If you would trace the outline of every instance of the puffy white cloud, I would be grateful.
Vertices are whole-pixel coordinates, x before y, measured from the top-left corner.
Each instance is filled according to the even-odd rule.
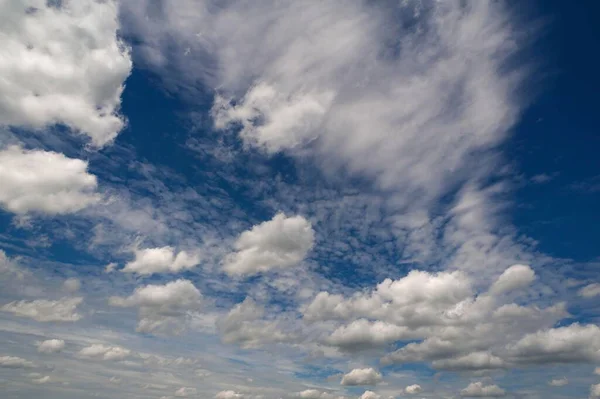
[[[569,382],[567,378],[566,377],[562,377],[564,378],[552,379],[549,383],[549,385],[552,386],[556,387],[560,387],[568,385]]]
[[[321,391],[314,389],[308,389],[303,391],[296,394],[295,397],[306,399],[344,399],[343,397],[334,395],[333,393]]]
[[[59,8],[43,0],[28,0],[20,2],[4,1],[0,3],[0,46],[3,50],[3,56],[0,62],[0,75],[4,77],[0,82],[0,125],[7,125],[40,128],[59,123],[88,136],[94,146],[102,146],[114,139],[125,124],[124,119],[117,114],[124,82],[130,72],[132,64],[128,50],[117,37],[118,21],[118,8],[116,2],[111,0],[102,2],[87,0],[63,2]]]
[[[132,352],[128,349],[122,347],[116,346],[107,346],[100,344],[93,344],[93,345],[83,348],[78,352],[78,355],[84,358],[86,358],[113,361],[118,361],[123,360],[131,356]]]
[[[354,369],[348,373],[343,376],[341,381],[341,385],[353,386],[364,385],[375,385],[382,381],[382,374],[373,368],[364,368],[362,369]]]
[[[277,268],[284,268],[293,266],[302,261],[313,246],[314,240],[314,232],[309,221],[301,216],[294,216],[288,217],[282,213],[278,213],[269,221],[256,225],[251,229],[242,233],[235,242],[234,247],[236,252],[230,254],[224,259],[223,270],[230,275],[250,275],[271,270]]]
[[[37,348],[38,348],[38,352],[43,353],[48,353],[46,354],[60,352],[65,346],[65,342],[64,340],[56,339],[49,339],[51,340],[46,340],[42,342],[38,343]]]
[[[503,359],[488,352],[474,352],[463,356],[439,360],[435,360],[432,362],[432,366],[437,369],[457,371],[476,370],[489,370],[507,367],[507,363]]]
[[[49,376],[45,376],[35,379],[33,379],[32,382],[36,384],[44,384],[50,381],[51,379],[51,377]]]
[[[130,297],[110,297],[109,302],[112,306],[125,307],[137,307],[139,311],[138,331],[150,333],[179,333],[185,329],[185,318],[188,312],[198,310],[202,302],[202,293],[188,280],[180,279],[163,285],[148,285],[136,288]]]
[[[481,382],[473,382],[461,391],[461,396],[466,397],[502,397],[506,396],[506,392],[502,389],[496,385],[485,385]]]
[[[600,328],[595,325],[583,325],[575,323],[568,326],[544,330],[529,334],[509,346],[509,353],[513,361],[523,363],[531,363],[535,364],[552,363],[593,362],[600,360]]]
[[[578,291],[578,295],[587,298],[591,298],[600,295],[600,283],[592,283],[582,288]]]
[[[215,395],[215,399],[230,399],[241,398],[244,396],[232,390],[226,390],[220,392]]]
[[[535,274],[529,266],[517,264],[512,266],[505,270],[502,274],[492,286],[490,289],[490,293],[495,294],[500,294],[522,288],[526,287],[532,283],[535,278]]]
[[[197,389],[195,388],[181,387],[175,392],[175,396],[178,397],[189,397],[190,395],[194,395],[197,393]]]
[[[332,332],[325,342],[331,346],[335,346],[347,351],[352,351],[379,346],[406,338],[413,338],[417,335],[408,328],[404,326],[398,326],[393,324],[380,321],[376,321],[372,322],[366,319],[360,319],[354,321],[347,325],[342,325]]]
[[[223,342],[228,343],[236,343],[245,348],[255,348],[267,343],[287,342],[292,340],[293,337],[281,330],[278,321],[264,320],[260,319],[265,315],[265,309],[250,298],[248,297],[242,302],[236,305],[230,310],[226,316],[217,321],[217,325]]]
[[[176,254],[174,248],[168,246],[155,248],[137,249],[134,250],[135,260],[128,262],[122,270],[124,272],[130,272],[144,275],[148,275],[156,273],[177,273],[191,268],[197,265],[200,261],[200,257],[199,253],[190,253],[185,251],[181,251]]]
[[[58,300],[54,300],[14,301],[4,305],[0,308],[2,311],[9,312],[21,317],[28,317],[40,322],[70,322],[79,320],[83,317],[77,311],[77,307],[83,302],[83,298],[79,297],[70,298],[66,297]]]
[[[421,386],[417,384],[413,384],[413,385],[408,386],[405,388],[405,392],[408,394],[413,395],[422,392],[422,388]]]
[[[595,384],[590,386],[590,399],[595,399],[600,398],[600,384]]]
[[[0,206],[14,213],[23,214],[34,211],[49,214],[62,214],[76,212],[98,201],[99,197],[95,192],[97,185],[96,177],[87,172],[88,163],[82,160],[69,158],[60,153],[37,150],[25,150],[17,146],[11,146],[0,151],[0,185],[2,189],[0,193]]]
[[[63,284],[63,286],[64,290],[70,293],[77,292],[81,287],[81,282],[79,279],[75,278],[68,278]]]
[[[0,367],[7,368],[32,368],[36,367],[34,363],[25,359],[19,357],[9,356],[0,356]]]
[[[361,395],[359,399],[380,399],[381,397],[380,395],[372,391],[367,390]]]

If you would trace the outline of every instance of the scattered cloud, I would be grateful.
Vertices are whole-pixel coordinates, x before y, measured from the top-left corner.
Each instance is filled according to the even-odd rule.
[[[0,367],[7,368],[12,368],[16,369],[21,368],[32,368],[36,367],[34,363],[19,357],[11,356],[0,356]]]
[[[376,370],[372,368],[364,368],[362,369],[354,369],[348,373],[343,376],[341,381],[341,385],[353,386],[368,385],[375,385],[383,381],[381,373]]]
[[[485,385],[481,382],[473,382],[468,385],[465,389],[461,390],[461,396],[466,397],[502,397],[506,396],[506,392],[502,389],[495,385]]]
[[[579,296],[581,296],[587,298],[591,298],[600,295],[600,283],[594,283],[587,285],[579,290],[578,292]]]
[[[63,283],[63,287],[65,291],[69,293],[73,293],[79,291],[81,287],[81,282],[79,279],[75,278],[69,278]]]
[[[422,392],[422,388],[420,385],[416,384],[408,386],[404,389],[407,394],[414,395]]]
[[[255,274],[278,268],[292,267],[302,261],[313,246],[314,240],[314,232],[309,221],[301,216],[294,216],[288,217],[282,213],[278,213],[269,221],[256,225],[251,229],[242,233],[235,242],[234,247],[236,251],[226,257],[223,264],[223,270],[230,275],[238,276]]]
[[[25,214],[29,212],[39,212],[51,215],[76,212],[98,201],[100,197],[96,194],[97,178],[87,172],[88,163],[82,160],[69,158],[60,153],[37,150],[26,150],[16,146],[11,146],[0,150],[0,184],[3,188],[0,194],[0,205],[9,211],[19,214]]]
[[[59,352],[63,350],[65,346],[65,341],[60,339],[49,339],[51,340],[46,340],[38,343],[37,347],[39,352],[48,354],[55,353]]]
[[[549,382],[549,384],[550,386],[559,387],[565,386],[569,384],[569,380],[565,377],[561,377],[563,378],[553,379]]]
[[[135,259],[127,263],[122,270],[124,272],[135,273],[143,275],[148,275],[156,273],[176,273],[195,267],[200,261],[200,256],[198,252],[190,253],[185,251],[181,251],[175,254],[174,248],[167,246],[167,247],[139,249],[134,250]]]
[[[21,300],[11,302],[2,306],[0,309],[5,312],[9,312],[21,317],[27,317],[40,322],[73,322],[81,319],[82,315],[77,312],[77,308],[83,301],[82,297],[66,297],[56,300],[46,300],[42,299],[30,301]]]
[[[113,361],[120,361],[125,359],[131,356],[132,352],[128,349],[122,347],[116,346],[107,346],[100,344],[94,344],[84,348],[79,351],[78,354],[80,357],[94,359]]]

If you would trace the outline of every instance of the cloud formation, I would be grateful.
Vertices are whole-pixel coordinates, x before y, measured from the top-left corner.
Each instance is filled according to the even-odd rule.
[[[30,301],[21,300],[11,302],[2,306],[0,310],[12,313],[17,316],[30,318],[40,322],[73,322],[81,319],[83,316],[77,312],[77,308],[83,301],[83,297],[75,297],[71,298],[65,297],[57,300],[47,300],[41,299]]]
[[[197,253],[191,253],[184,251],[176,253],[173,247],[167,246],[166,247],[139,249],[134,250],[135,259],[127,263],[122,270],[124,272],[135,273],[143,275],[148,275],[156,273],[176,273],[195,267],[200,261],[200,255]]]
[[[376,370],[372,368],[365,368],[361,369],[354,369],[348,373],[343,376],[341,381],[341,385],[355,386],[366,385],[375,385],[384,380],[383,379],[381,373]]]

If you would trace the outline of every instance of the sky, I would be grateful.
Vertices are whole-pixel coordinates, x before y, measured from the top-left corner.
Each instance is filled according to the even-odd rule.
[[[600,30],[594,18],[600,10],[594,1],[326,1],[0,0],[0,386],[3,398],[215,399],[600,398],[600,211],[600,133],[597,113],[600,59],[594,50]]]

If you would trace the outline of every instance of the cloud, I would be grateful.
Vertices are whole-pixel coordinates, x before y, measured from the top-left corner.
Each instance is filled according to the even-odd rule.
[[[381,396],[372,391],[368,391],[367,389],[359,398],[360,399],[380,399],[381,397]]]
[[[495,385],[485,385],[481,382],[473,382],[468,385],[465,389],[461,390],[461,396],[466,397],[502,397],[506,396],[506,392],[502,389]]]
[[[353,386],[364,385],[375,385],[383,381],[381,373],[376,370],[372,368],[364,368],[362,369],[354,369],[348,373],[344,375],[341,381],[341,385]]]
[[[529,286],[535,278],[535,275],[533,271],[529,266],[516,264],[505,270],[495,283],[494,283],[490,289],[490,293],[497,295]]]
[[[4,16],[5,23],[0,24],[0,45],[5,51],[0,71],[3,78],[0,82],[0,125],[21,126],[39,129],[59,123],[89,137],[94,146],[102,146],[112,141],[125,124],[125,119],[117,114],[124,82],[131,70],[132,64],[128,49],[117,37],[118,21],[118,9],[115,1],[98,2],[91,0],[65,2],[59,7],[52,6],[50,2],[28,0],[24,2],[2,2],[0,14]]]
[[[432,365],[435,369],[439,369],[455,371],[482,370],[490,370],[508,367],[507,364],[503,359],[488,352],[474,352],[460,357],[433,361]]]
[[[600,284],[598,283],[592,283],[582,288],[578,291],[578,295],[587,298],[591,298],[600,295]]]
[[[230,399],[241,398],[244,396],[243,395],[231,390],[227,390],[219,392],[215,395],[215,399]]]
[[[567,326],[539,331],[525,336],[509,347],[509,352],[514,362],[534,364],[557,363],[594,362],[600,360],[600,328],[595,325],[583,325],[576,323]]]
[[[180,279],[163,285],[148,285],[136,288],[130,297],[112,297],[108,300],[110,305],[120,307],[134,307],[138,308],[139,319],[136,331],[150,333],[179,333],[185,329],[185,318],[188,312],[197,311],[202,303],[202,293],[188,280]]]
[[[36,367],[34,363],[19,357],[9,356],[0,356],[0,367],[17,369],[20,368],[32,368]]]
[[[422,389],[420,385],[416,384],[408,386],[404,389],[407,394],[414,395],[419,393],[422,392]]]
[[[595,399],[600,398],[600,384],[590,385],[590,396],[588,396],[592,399]]]
[[[64,340],[56,339],[49,339],[51,340],[46,340],[42,342],[38,343],[37,348],[38,348],[38,352],[47,354],[60,352],[65,346],[65,342]]]
[[[32,382],[36,384],[44,384],[50,381],[51,379],[51,377],[49,376],[43,376],[45,377],[36,378],[38,379],[33,379]]]
[[[95,191],[97,186],[96,177],[87,172],[88,163],[82,160],[69,158],[60,153],[37,150],[25,150],[16,146],[10,146],[0,151],[0,184],[3,188],[0,192],[0,206],[14,213],[23,214],[30,212],[39,212],[52,215],[76,212],[88,206],[97,202],[99,198]]]
[[[265,315],[265,309],[249,297],[242,302],[236,305],[222,318],[217,323],[218,330],[221,335],[222,341],[226,343],[236,343],[245,348],[255,348],[263,345],[267,343],[288,342],[292,341],[293,336],[291,336],[282,331],[277,321],[265,320],[260,319]]]
[[[79,279],[75,278],[70,278],[66,280],[65,280],[63,284],[63,286],[64,290],[70,293],[78,292],[81,287],[81,282]]]
[[[567,378],[566,377],[562,377],[564,378],[552,379],[549,383],[549,385],[552,386],[556,387],[560,387],[568,385],[569,382]]]
[[[188,397],[191,395],[195,395],[197,392],[196,388],[192,388],[182,387],[183,388],[180,388],[175,392],[175,396],[178,397]]]
[[[100,344],[94,344],[84,348],[79,351],[78,354],[80,357],[94,359],[113,361],[120,361],[125,359],[131,356],[132,352],[128,349],[122,347],[116,346],[107,346]]]
[[[0,310],[12,313],[18,316],[31,318],[40,322],[72,322],[82,319],[81,314],[77,313],[77,307],[83,302],[83,298],[79,297],[70,298],[66,297],[57,300],[41,300],[27,301],[23,300],[10,302],[1,307]]]
[[[242,233],[234,244],[235,252],[228,255],[223,262],[223,270],[230,275],[251,275],[279,268],[291,267],[302,261],[313,246],[314,240],[314,232],[309,221],[301,216],[288,217],[282,213],[278,213],[269,221],[256,225],[251,229]]]
[[[337,396],[332,393],[320,391],[315,389],[308,389],[303,391],[296,394],[295,397],[301,398],[304,399],[345,399],[341,396]]]
[[[325,342],[329,345],[334,346],[349,352],[374,347],[380,346],[406,338],[413,338],[416,334],[406,327],[380,321],[376,321],[372,322],[366,319],[360,319],[354,321],[347,325],[342,325],[332,332]]]
[[[200,262],[200,255],[197,253],[189,253],[185,251],[181,251],[176,254],[174,248],[167,246],[166,247],[139,249],[134,249],[135,260],[128,262],[122,270],[124,272],[136,273],[143,275],[148,275],[156,273],[176,273],[193,268]]]

